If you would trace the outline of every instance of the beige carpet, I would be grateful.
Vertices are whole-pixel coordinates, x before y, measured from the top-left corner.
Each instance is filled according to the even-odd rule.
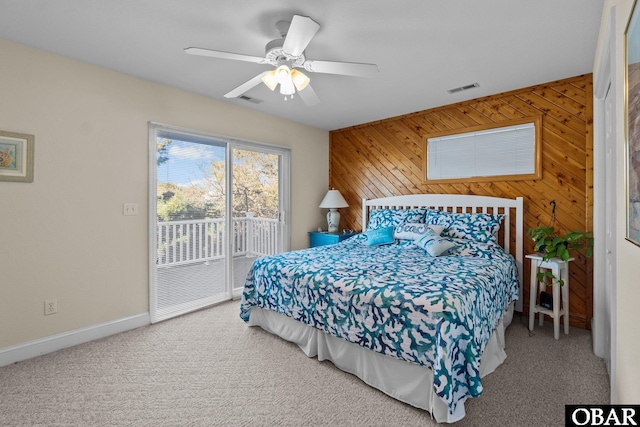
[[[308,358],[295,346],[257,328],[249,328],[238,317],[238,301],[227,303],[175,319],[0,368],[0,426],[386,426],[429,426],[435,424],[428,413],[401,403],[366,385],[354,376],[339,371],[330,363]],[[574,328],[556,342],[550,324],[535,329],[535,335],[530,337],[523,320],[516,316],[507,331],[507,360],[498,370],[483,380],[485,390],[482,396],[466,401],[467,417],[455,426],[564,426],[564,404],[609,403],[608,379],[604,363],[592,354],[590,332]]]

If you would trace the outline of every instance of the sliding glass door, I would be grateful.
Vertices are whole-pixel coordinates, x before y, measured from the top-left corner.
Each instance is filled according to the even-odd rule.
[[[150,312],[153,323],[239,296],[252,262],[256,257],[280,252],[288,249],[288,227],[285,220],[288,209],[288,176],[289,150],[262,144],[234,140],[155,124],[150,124],[150,203],[149,207],[150,235]]]
[[[254,259],[260,256],[282,252],[284,248],[284,210],[282,204],[282,154],[269,150],[243,147],[231,149],[232,163],[232,207],[234,238],[232,245],[235,256],[232,258],[233,266],[233,275],[232,288],[233,296],[240,296],[246,276]]]

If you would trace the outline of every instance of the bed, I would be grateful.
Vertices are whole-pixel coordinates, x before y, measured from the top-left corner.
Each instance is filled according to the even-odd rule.
[[[298,345],[307,356],[330,361],[340,369],[358,376],[366,383],[401,401],[430,412],[438,422],[456,422],[465,416],[464,401],[482,393],[481,378],[495,370],[506,359],[504,331],[512,320],[514,310],[522,312],[522,198],[510,199],[480,196],[427,194],[399,196],[363,201],[362,222],[364,232],[337,244],[263,257],[255,260],[247,276],[242,296],[240,317],[251,326],[258,326]]]

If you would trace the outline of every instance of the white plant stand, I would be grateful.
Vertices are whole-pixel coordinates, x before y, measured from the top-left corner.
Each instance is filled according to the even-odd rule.
[[[566,262],[559,258],[553,258],[544,262],[542,254],[530,254],[525,257],[531,260],[530,298],[529,317],[529,330],[533,331],[534,326],[535,314],[539,312],[539,325],[543,326],[545,314],[553,318],[554,326],[554,338],[559,340],[560,322],[560,317],[564,315],[564,333],[569,334],[569,263],[575,259],[570,257]],[[536,304],[538,293],[546,290],[547,281],[538,281],[537,273],[550,270],[555,277],[552,284],[553,308],[551,310]],[[564,284],[561,286],[559,280],[563,280]]]

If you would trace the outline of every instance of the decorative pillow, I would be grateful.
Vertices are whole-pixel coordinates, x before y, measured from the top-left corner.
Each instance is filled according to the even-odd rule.
[[[368,231],[366,233],[367,240],[366,241],[366,245],[370,246],[379,245],[390,244],[396,242],[393,235],[394,227],[385,227],[374,230]]]
[[[440,225],[445,227],[440,236],[473,240],[480,242],[492,242],[497,243],[497,234],[504,215],[496,214],[474,213],[473,214],[463,213],[452,213],[435,210],[428,210],[426,214],[425,223],[431,225]]]
[[[414,240],[429,232],[429,230],[433,231],[436,235],[440,235],[444,228],[443,226],[435,225],[427,225],[423,223],[404,223],[395,227],[394,234],[394,238],[399,240],[405,239]]]
[[[439,237],[434,234],[430,235],[425,235],[415,240],[414,239],[414,244],[423,249],[432,257],[437,257],[441,255],[446,251],[454,247],[456,245],[451,240]]]
[[[403,223],[424,223],[424,218],[426,209],[375,209],[370,212],[369,219],[367,227],[367,231],[390,226],[394,227]]]

